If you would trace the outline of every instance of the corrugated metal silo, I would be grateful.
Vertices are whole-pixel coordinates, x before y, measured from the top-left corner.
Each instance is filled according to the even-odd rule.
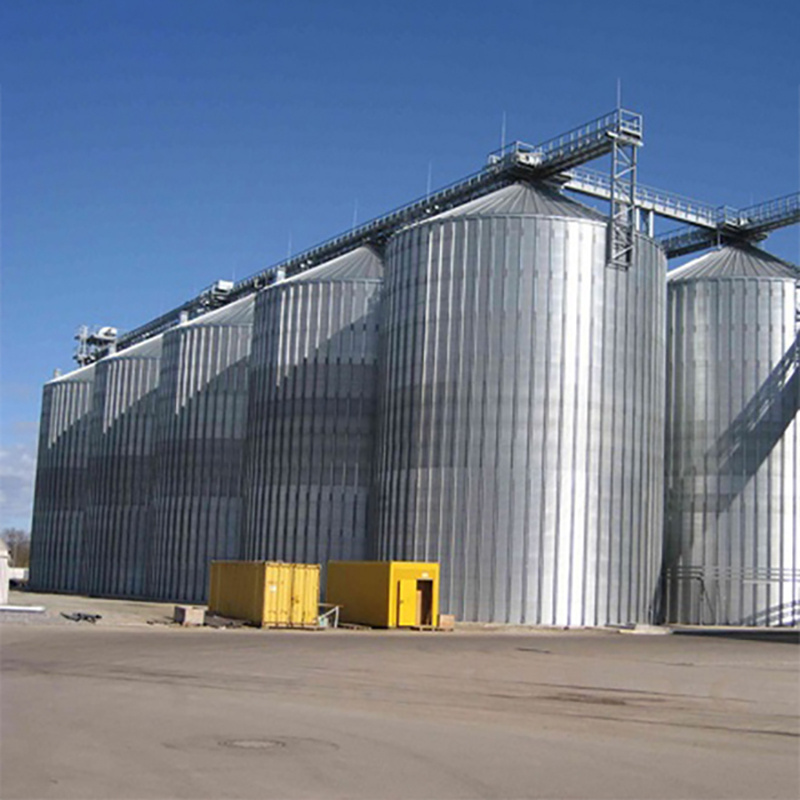
[[[648,621],[655,594],[661,554],[663,472],[665,256],[651,240],[637,236],[635,264],[627,271],[606,267],[606,221],[599,214],[544,186],[517,183],[398,233],[387,245],[384,305],[385,343],[381,387],[379,480],[379,558],[441,562],[442,611],[466,620],[574,626]]]
[[[32,526],[30,580],[30,587],[38,591],[77,592],[81,591],[82,547],[86,499],[90,420],[96,365],[90,365],[48,382],[44,387],[40,423],[35,498]]]
[[[163,336],[157,336],[99,361],[96,366],[91,427],[91,449],[88,472],[89,491],[84,534],[84,569],[82,591],[89,594],[119,597],[140,597],[146,594],[145,578],[150,539],[153,528],[151,497],[153,486],[153,439],[156,411],[156,394],[159,378]]]
[[[169,330],[164,335],[162,367],[159,389],[155,448],[157,476],[154,493],[155,525],[148,593],[160,599],[202,603],[207,598],[210,560],[238,558],[240,545],[243,451],[247,413],[248,365],[251,345],[254,296],[249,296]]]
[[[667,495],[665,537],[666,620],[696,624],[783,625],[800,623],[800,419],[800,328],[797,317],[800,271],[753,246],[726,247],[698,258],[669,274],[668,287]]]
[[[362,559],[367,555],[368,501],[373,474],[377,378],[376,366],[383,267],[380,258],[369,248],[361,248],[260,292],[257,300],[250,395],[248,492],[245,554],[247,558],[327,564],[330,559]]]

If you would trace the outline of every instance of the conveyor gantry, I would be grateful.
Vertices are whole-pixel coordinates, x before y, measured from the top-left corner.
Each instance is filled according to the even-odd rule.
[[[542,179],[560,174],[572,168],[612,152],[615,142],[621,141],[639,146],[643,141],[643,117],[638,113],[623,109],[618,109],[538,145],[531,145],[517,140],[490,154],[488,158],[489,166],[508,164],[513,165],[520,164],[534,168],[537,178]]]
[[[656,236],[670,258],[681,256],[726,242],[759,241],[772,231],[800,222],[800,192],[795,193],[741,209],[726,206],[718,207],[653,187],[636,184],[634,203],[638,214],[648,214],[646,230],[653,237],[653,215],[684,223],[684,227]],[[600,199],[611,200],[611,182],[608,175],[588,168],[574,168],[560,176],[563,188]]]
[[[164,331],[178,322],[182,314],[197,314],[247,295],[271,283],[277,274],[291,276],[364,245],[381,246],[396,230],[457,206],[521,179],[543,180],[556,176],[577,165],[611,153],[619,153],[617,160],[623,162],[615,179],[608,179],[615,188],[615,199],[616,219],[611,218],[618,236],[608,238],[621,241],[621,246],[609,252],[609,259],[625,266],[629,263],[633,236],[634,212],[631,202],[635,185],[635,148],[642,143],[643,121],[641,114],[623,109],[618,109],[537,146],[516,142],[490,155],[487,166],[468,177],[289,258],[237,283],[225,297],[211,298],[206,292],[157,318],[119,337],[115,347],[122,349]],[[634,168],[627,166],[632,159]]]
[[[667,232],[657,237],[669,258],[685,255],[720,244],[762,240],[769,232],[800,222],[800,191],[788,195],[738,210],[726,206],[717,209],[713,225],[703,225],[699,227],[687,227]]]
[[[800,221],[800,193],[737,211],[726,207],[721,208],[636,183],[636,150],[643,142],[643,119],[639,113],[618,109],[537,146],[516,141],[490,154],[487,165],[477,173],[339,235],[248,277],[222,292],[209,290],[117,339],[116,349],[123,349],[170,328],[186,317],[190,318],[254,292],[276,280],[277,275],[292,276],[364,245],[380,248],[396,231],[520,180],[552,181],[563,188],[609,202],[608,265],[626,270],[632,262],[634,234],[642,225],[642,214],[646,215],[645,228],[653,236],[655,215],[686,224],[684,228],[658,237],[670,258],[727,241],[758,240],[771,230]],[[611,174],[583,168],[581,164],[611,154]],[[101,358],[106,352],[99,350],[92,358]]]
[[[635,206],[639,211],[714,230],[718,225],[719,211],[717,207],[676,194],[637,183],[635,191]],[[609,200],[611,196],[611,180],[607,174],[586,168],[575,168],[562,175],[563,188],[600,199]],[[647,231],[652,235],[652,230]]]
[[[640,114],[620,108],[613,112],[542,144],[533,146],[520,142],[515,142],[489,155],[489,165],[523,165],[533,170],[537,179],[558,178],[566,171],[607,154],[611,154],[611,169],[607,181],[607,198],[609,202],[609,234],[607,238],[607,263],[612,267],[626,269],[632,265],[634,250],[634,238],[638,222],[635,206],[637,161],[636,154],[643,141],[643,120]]]

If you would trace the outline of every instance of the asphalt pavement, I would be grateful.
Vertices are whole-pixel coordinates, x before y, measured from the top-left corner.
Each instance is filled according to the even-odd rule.
[[[148,608],[103,601],[106,614],[99,623],[0,624],[2,652],[2,736],[0,794],[3,798],[509,798],[795,798],[800,796],[798,701],[798,647],[793,639],[756,640],[718,636],[633,636],[611,631],[549,631],[469,628],[450,633],[394,631],[277,631],[175,628],[164,624],[169,607]],[[59,601],[87,613],[98,607],[85,599],[50,600],[52,613]]]

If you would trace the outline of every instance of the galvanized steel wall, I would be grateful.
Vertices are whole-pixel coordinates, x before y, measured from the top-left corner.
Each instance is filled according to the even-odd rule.
[[[400,233],[389,242],[386,259],[385,342],[381,387],[379,485],[379,558],[442,562],[442,611],[466,620],[577,626],[648,621],[654,600],[661,555],[663,473],[665,257],[652,241],[637,236],[636,264],[626,272],[605,267],[605,224],[587,209],[546,192],[517,185]]]
[[[669,283],[668,352],[667,499],[665,541],[666,621],[697,624],[784,625],[800,623],[800,361],[800,335],[796,317],[797,299],[795,279],[788,268],[783,277],[769,276],[774,260],[764,254],[752,259],[757,270],[761,261],[764,275],[716,277],[713,269],[694,279],[679,269]],[[722,252],[714,258],[725,259],[728,253]]]
[[[363,248],[262,292],[257,298],[252,366],[248,442],[247,514],[245,558],[326,564],[331,559],[363,559],[367,554],[369,496],[373,473],[377,378],[376,368],[382,265],[373,251]]]
[[[39,439],[34,509],[32,522],[30,584],[36,591],[80,592],[84,514],[86,500],[90,421],[95,370],[94,364],[44,384]]]
[[[240,547],[243,442],[246,433],[248,368],[251,343],[254,296],[250,296],[164,333],[162,369],[158,394],[158,415],[155,446],[157,471],[154,495],[155,525],[148,593],[163,600],[202,602],[207,598],[210,560],[238,558]]]
[[[92,414],[88,482],[89,487],[84,536],[84,566],[82,592],[104,596],[139,597],[146,595],[145,577],[154,520],[151,505],[153,482],[153,439],[156,411],[156,394],[159,378],[163,336],[158,336],[115,355],[107,357],[97,363]]]

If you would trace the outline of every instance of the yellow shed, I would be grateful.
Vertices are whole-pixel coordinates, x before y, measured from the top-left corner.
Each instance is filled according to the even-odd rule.
[[[439,610],[439,564],[418,562],[365,562],[331,561],[327,568],[326,602],[341,606],[340,621],[379,627],[408,627],[437,625]]]
[[[229,618],[246,620],[261,627],[316,627],[318,623],[318,608],[320,592],[320,565],[246,561],[214,561],[211,565],[209,602],[209,611]]]

